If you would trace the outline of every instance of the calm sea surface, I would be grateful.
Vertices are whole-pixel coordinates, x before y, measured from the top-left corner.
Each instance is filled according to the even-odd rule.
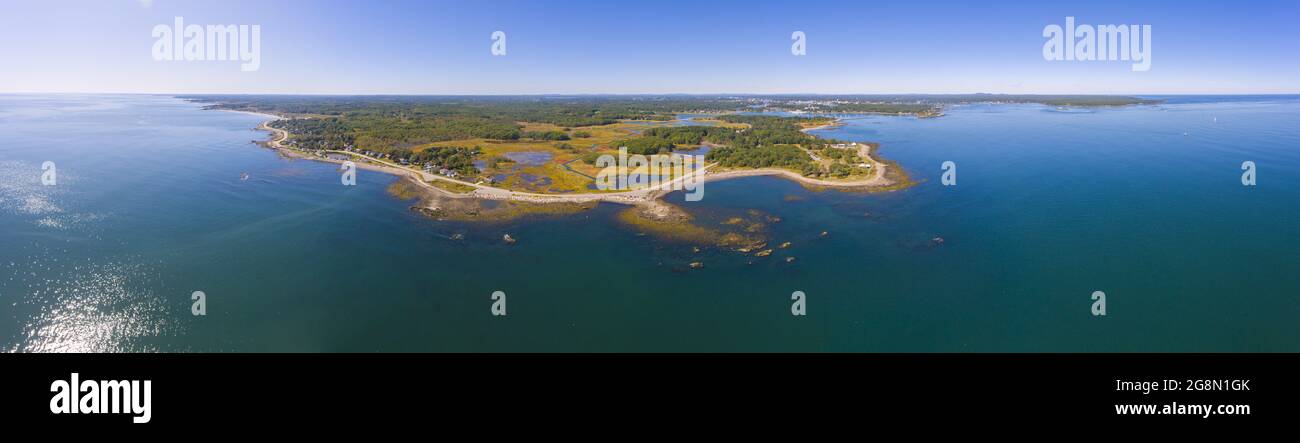
[[[767,260],[666,242],[618,224],[612,204],[573,216],[473,224],[438,222],[419,216],[384,191],[395,177],[362,170],[356,187],[340,186],[335,165],[283,158],[249,142],[266,138],[255,115],[212,111],[165,96],[0,95],[0,349],[7,351],[931,351],[1300,351],[1300,97],[1167,97],[1162,105],[1065,111],[1039,105],[974,105],[953,107],[940,119],[864,116],[817,135],[845,140],[881,142],[881,155],[900,162],[921,184],[905,191],[873,195],[808,191],[789,181],[762,177],[706,184],[703,202],[672,200],[703,216],[759,210],[782,218],[769,226],[771,241],[793,243]],[[508,316],[490,316],[491,292],[507,293]],[[807,317],[790,316],[790,294],[807,293]],[[1258,186],[1241,186],[1243,161],[1257,164]],[[207,316],[190,315],[192,292],[207,294]],[[1107,296],[1107,316],[1090,315],[1094,290]],[[940,185],[944,161],[956,163],[957,186]],[[56,163],[57,184],[41,185],[42,163]],[[705,269],[681,271],[691,260],[706,262]],[[520,240],[513,246],[499,240],[504,232]]]

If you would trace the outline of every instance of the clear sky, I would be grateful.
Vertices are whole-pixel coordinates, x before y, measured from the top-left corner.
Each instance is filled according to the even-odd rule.
[[[1230,93],[1300,93],[1300,0],[1182,1],[866,1],[676,1],[586,1],[536,0],[507,1],[149,0],[1,0],[0,92],[253,93],[390,94],[732,93],[1102,93],[1127,94]],[[1152,64],[1148,72],[1133,72],[1128,62],[1054,62],[1043,60],[1044,26],[1063,23],[1068,15],[1082,24],[1152,25]],[[171,24],[178,15],[188,24],[261,25],[261,67],[255,72],[242,72],[237,62],[204,61],[172,62],[153,60],[154,25]],[[807,56],[791,55],[791,32],[807,34]],[[506,56],[490,54],[493,31],[506,32]]]

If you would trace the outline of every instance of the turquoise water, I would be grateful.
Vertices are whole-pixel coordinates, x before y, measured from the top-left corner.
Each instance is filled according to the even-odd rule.
[[[282,158],[249,142],[264,138],[255,115],[199,110],[199,106],[160,96],[0,95],[0,347],[14,351],[1300,351],[1300,271],[1295,250],[1300,216],[1300,99],[1293,97],[1171,97],[1161,105],[1066,112],[1033,104],[956,106],[939,119],[863,116],[819,136],[882,143],[881,154],[902,164],[921,184],[905,191],[871,195],[809,191],[782,179],[758,177],[706,184],[703,202],[674,201],[704,217],[756,209],[782,218],[770,226],[770,240],[794,245],[764,260],[665,242],[616,223],[617,206],[605,205],[578,215],[486,224],[441,223],[418,216],[384,191],[393,177],[362,170],[356,187],[340,186],[335,165]],[[1242,187],[1240,164],[1248,159],[1258,165],[1258,187]],[[943,187],[939,179],[944,160],[957,163],[957,187]],[[792,291],[808,294],[808,316],[790,316]],[[507,293],[508,316],[490,316],[491,292]],[[1092,291],[1107,293],[1107,317],[1091,316]],[[193,291],[207,294],[207,316],[190,315]],[[57,185],[41,186],[41,164],[57,164]],[[691,260],[707,263],[704,269],[682,270]],[[499,240],[505,232],[520,240],[513,246]]]

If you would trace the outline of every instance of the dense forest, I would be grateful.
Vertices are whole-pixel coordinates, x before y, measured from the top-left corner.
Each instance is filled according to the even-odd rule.
[[[679,112],[716,112],[733,111],[743,106],[734,100],[640,97],[629,98],[451,97],[423,96],[375,96],[353,97],[319,96],[232,96],[190,96],[182,98],[211,104],[207,108],[261,112],[293,117],[292,122],[314,121],[310,123],[277,122],[276,127],[289,130],[306,146],[338,149],[349,143],[359,149],[387,153],[435,142],[479,138],[502,140],[534,139],[556,141],[570,140],[571,136],[563,131],[524,131],[519,122],[548,123],[567,128],[612,124],[624,120],[668,121]]]
[[[744,149],[782,144],[818,147],[831,143],[831,141],[817,138],[801,131],[807,125],[811,126],[832,123],[833,119],[825,117],[787,117],[767,115],[736,114],[718,116],[719,120],[730,123],[738,123],[750,125],[744,129],[716,126],[683,126],[650,128],[644,131],[640,137],[619,141],[618,146],[627,148],[630,153],[649,155],[668,152],[679,146],[696,146],[704,142]]]
[[[747,148],[729,147],[719,147],[712,150],[706,155],[706,161],[715,162],[726,167],[749,167],[753,168],[776,167],[783,167],[802,172],[806,175],[814,175],[819,170],[804,150],[792,145],[781,144]]]
[[[806,176],[818,175],[821,171],[820,167],[812,162],[808,154],[801,148],[816,149],[824,147],[834,141],[814,137],[801,131],[805,125],[818,125],[831,123],[832,119],[821,117],[804,118],[763,115],[725,115],[718,118],[724,122],[748,124],[749,128],[724,134],[709,142],[724,145],[713,149],[706,155],[706,161],[715,162],[728,167],[782,167],[802,172]]]
[[[294,147],[310,150],[327,149],[339,149],[355,145],[355,133],[348,125],[338,119],[331,118],[329,119],[284,119],[271,122],[270,126],[287,131],[295,135],[292,143]]]
[[[475,175],[478,171],[474,163],[475,158],[481,154],[481,149],[477,147],[472,148],[456,147],[432,147],[409,155],[409,162],[416,164],[430,164],[458,172],[464,175]]]
[[[811,176],[817,176],[829,173],[834,176],[847,176],[851,171],[846,164],[860,162],[853,151],[828,147],[836,141],[818,138],[801,131],[806,127],[832,123],[833,119],[822,117],[791,117],[767,115],[736,114],[719,116],[720,121],[749,125],[742,129],[720,126],[682,126],[649,128],[640,137],[619,141],[618,146],[628,148],[629,153],[646,155],[669,152],[679,146],[696,146],[705,142],[717,145],[706,154],[706,161],[716,162],[725,167],[783,167]],[[824,170],[814,162],[804,148],[820,150],[835,161],[830,170]]]

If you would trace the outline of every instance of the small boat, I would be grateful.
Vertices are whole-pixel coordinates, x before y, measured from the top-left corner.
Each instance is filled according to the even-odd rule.
[[[245,181],[249,179],[250,178],[250,174],[246,172],[242,172],[240,178],[241,181]]]

